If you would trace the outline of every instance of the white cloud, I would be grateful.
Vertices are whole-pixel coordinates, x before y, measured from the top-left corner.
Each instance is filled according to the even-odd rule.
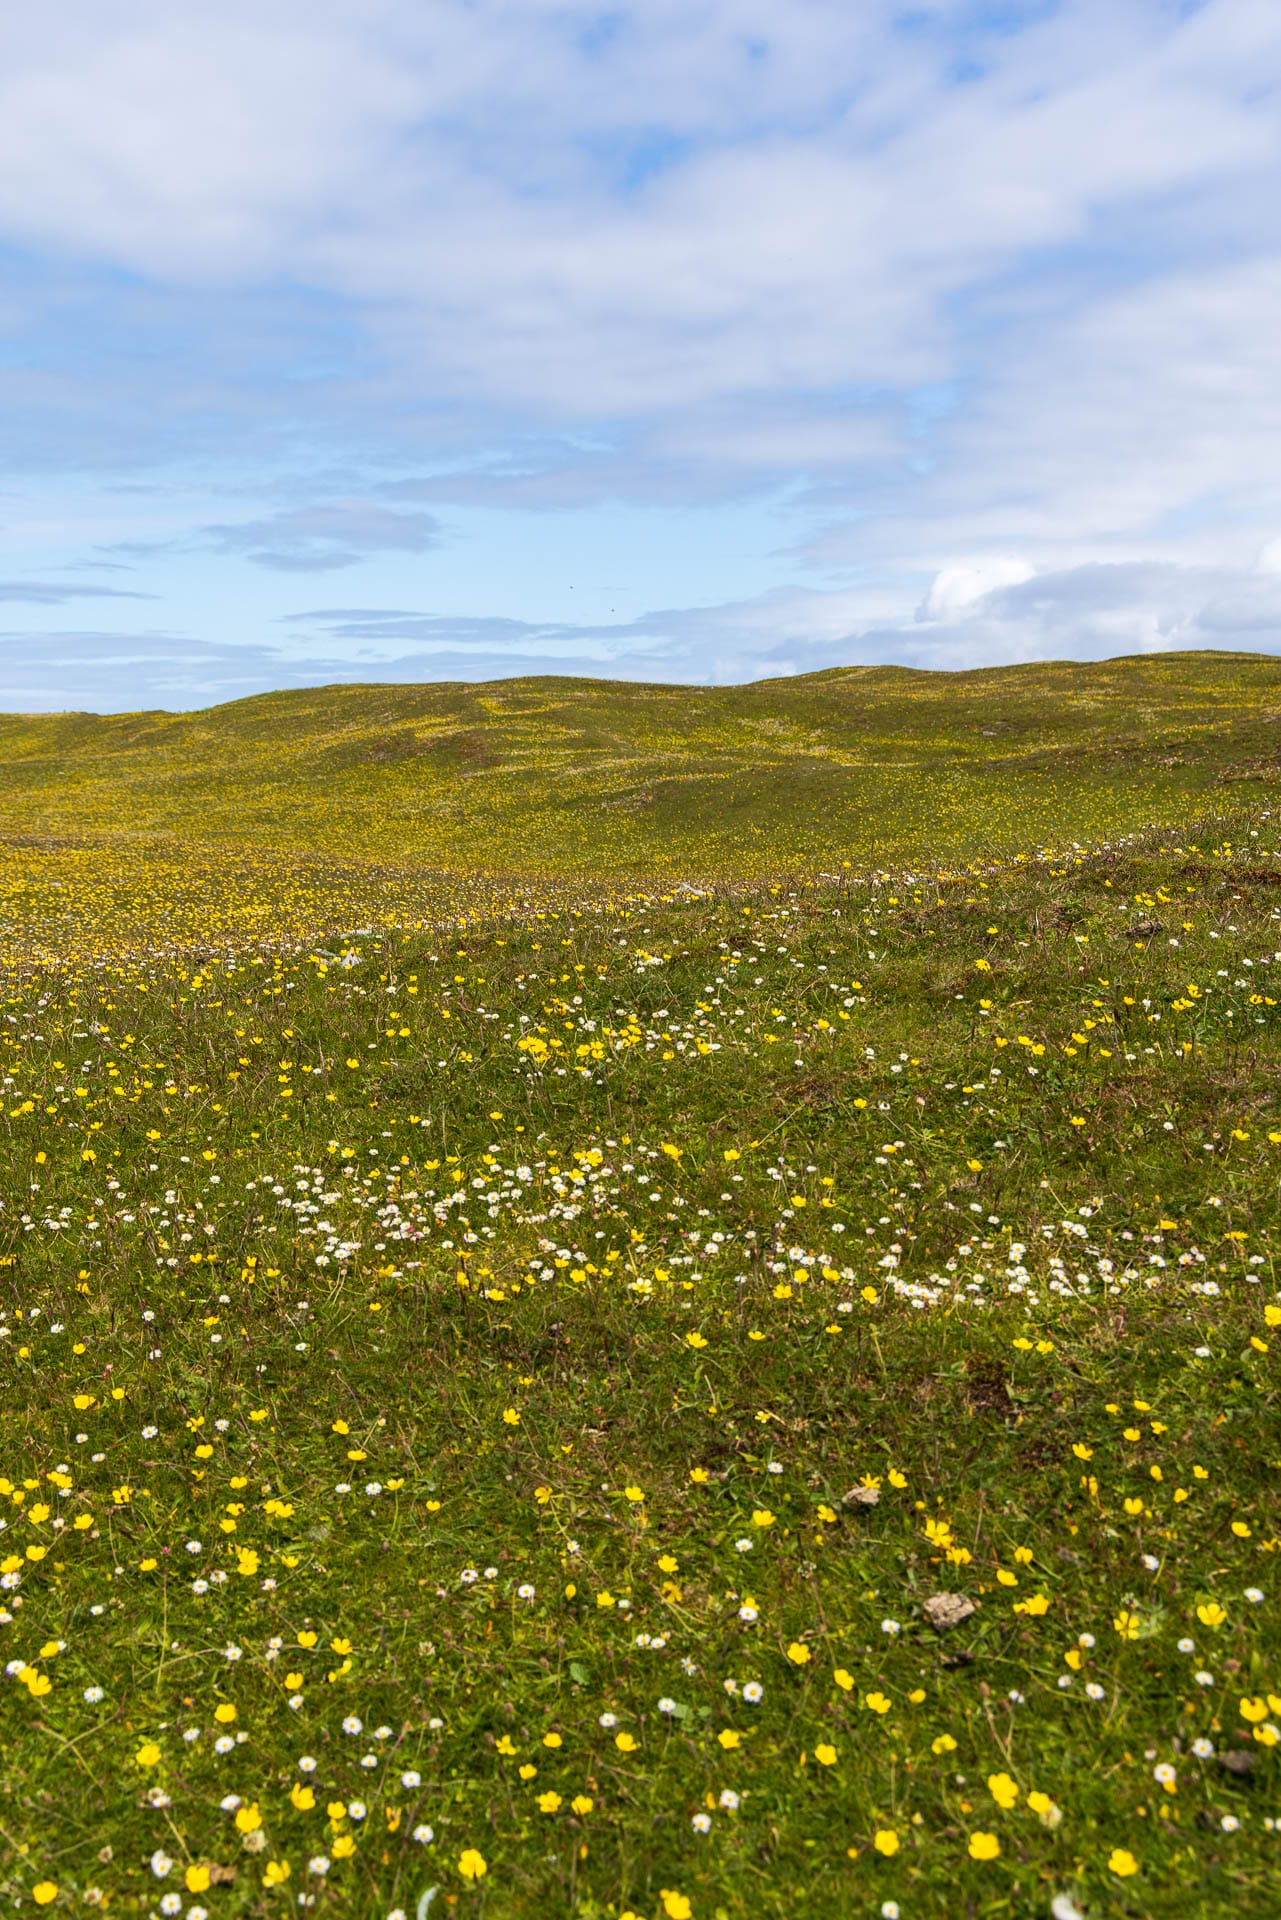
[[[939,571],[918,614],[919,619],[933,621],[949,621],[993,591],[1006,586],[1021,584],[1033,577],[1035,569],[1025,561],[1014,557],[993,556],[973,562],[953,564]]]

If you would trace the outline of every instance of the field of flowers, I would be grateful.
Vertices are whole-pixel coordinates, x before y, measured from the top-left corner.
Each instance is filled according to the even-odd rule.
[[[425,773],[420,817],[405,756],[338,774],[322,727],[306,831],[296,759],[273,828],[180,743],[147,788],[143,722],[13,722],[3,810],[0,1166],[0,1894],[15,1907],[141,1915],[771,1920],[785,1916],[1274,1915],[1281,1867],[1281,1452],[1276,1361],[1281,1348],[1281,820],[1272,770],[1276,664],[1230,661],[1207,689],[1167,671],[1163,728],[1184,728],[1179,790],[1115,754],[1119,705],[1058,702],[1078,730],[1045,807],[1091,793],[1082,831],[1042,836],[1025,766],[939,761],[898,842],[831,805],[826,825],[783,761],[737,765],[738,828],[689,824],[679,873],[628,811],[571,808],[561,841],[548,826],[554,775],[486,772],[468,830],[505,803],[501,833],[446,845],[434,813],[485,758]],[[930,730],[883,705],[863,730],[910,762]],[[1015,677],[979,717],[1021,726]],[[125,771],[114,770],[100,731],[133,727]]]

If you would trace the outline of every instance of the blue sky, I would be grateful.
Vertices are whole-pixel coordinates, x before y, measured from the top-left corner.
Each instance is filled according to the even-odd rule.
[[[56,13],[9,8],[0,29],[0,705],[9,709],[195,707],[274,687],[338,680],[470,678],[543,671],[723,683],[864,660],[943,668],[1203,645],[1281,652],[1281,17],[1274,0],[924,0],[655,0],[606,8],[544,0],[66,0]]]

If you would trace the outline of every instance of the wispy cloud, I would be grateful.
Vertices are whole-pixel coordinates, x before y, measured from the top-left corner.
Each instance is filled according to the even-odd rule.
[[[145,592],[70,583],[27,580],[0,580],[0,602],[37,604],[51,606],[86,598],[135,601],[154,599],[154,595]]]
[[[394,552],[425,553],[439,543],[438,521],[426,513],[406,513],[359,503],[311,506],[239,523],[209,525],[202,531],[211,544],[222,552],[241,554],[257,565],[285,572],[322,572],[350,567],[371,554]]]

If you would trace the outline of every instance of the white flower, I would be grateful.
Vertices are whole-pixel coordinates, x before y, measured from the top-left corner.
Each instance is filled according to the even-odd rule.
[[[536,1591],[535,1586],[527,1582],[521,1584],[517,1590],[518,1597],[527,1601],[532,1600],[535,1596]]]
[[[1195,1643],[1191,1638],[1183,1637],[1177,1643],[1178,1651],[1186,1655],[1191,1654],[1195,1651]]]
[[[770,1461],[767,1466],[767,1471],[774,1475],[779,1475],[783,1473],[784,1468],[782,1463],[775,1461]]]
[[[328,1873],[331,1864],[327,1856],[321,1855],[310,1857],[308,1864],[308,1872],[313,1876],[322,1877]]]
[[[401,1908],[394,1908],[388,1913],[387,1920],[407,1920],[405,1910]]]
[[[214,1749],[217,1754],[224,1755],[233,1750],[236,1743],[230,1736],[222,1735],[214,1742]]]
[[[342,1730],[349,1735],[356,1735],[362,1732],[363,1724],[359,1717],[349,1714],[342,1722]]]
[[[365,1485],[364,1491],[367,1496],[372,1497],[376,1497],[382,1493],[382,1484],[376,1481],[371,1481]]]
[[[231,1644],[224,1649],[224,1658],[230,1663],[238,1662],[242,1657],[242,1649],[238,1646]]]
[[[740,1804],[740,1796],[732,1789],[726,1788],[721,1791],[719,1798],[719,1805],[723,1808],[732,1812],[737,1810]]]
[[[190,1554],[200,1554],[203,1550],[202,1543],[198,1540],[192,1539],[185,1542],[185,1550]]]
[[[404,1789],[414,1789],[421,1785],[421,1774],[416,1770],[407,1770],[401,1774],[401,1784]]]
[[[1236,1816],[1227,1813],[1220,1820],[1221,1829],[1226,1833],[1233,1833],[1239,1830],[1240,1822]]]
[[[434,1838],[434,1829],[428,1825],[420,1825],[413,1830],[412,1837],[418,1844],[429,1845]]]
[[[1096,1702],[1102,1700],[1105,1696],[1105,1689],[1096,1682],[1088,1682],[1085,1689],[1089,1699]]]
[[[84,1690],[83,1699],[90,1704],[98,1704],[105,1696],[103,1687],[96,1685],[92,1685]]]
[[[657,1704],[658,1711],[669,1716],[675,1713],[676,1707],[676,1702],[667,1696],[660,1698]]]
[[[611,1712],[606,1711],[599,1716],[598,1724],[604,1729],[611,1730],[618,1724],[617,1716]]]
[[[220,1807],[224,1812],[235,1813],[243,1803],[240,1795],[231,1792],[220,1801]]]
[[[379,1763],[379,1757],[375,1754],[372,1753],[362,1756],[360,1763],[361,1767],[368,1770],[376,1768]]]
[[[746,1624],[754,1624],[759,1616],[758,1610],[755,1606],[745,1603],[738,1608],[738,1618]]]
[[[182,1897],[174,1891],[163,1895],[158,1906],[162,1915],[173,1916],[179,1914],[182,1909]]]
[[[468,1585],[472,1584],[480,1577],[476,1569],[468,1567],[463,1569],[459,1577],[461,1582]]]
[[[899,1920],[900,1910],[897,1902],[890,1900],[883,1902],[880,1911],[882,1920]]]
[[[1256,1587],[1250,1587],[1244,1590],[1244,1596],[1248,1602],[1255,1605],[1262,1603],[1265,1597],[1263,1591]]]
[[[1141,1561],[1146,1570],[1153,1572],[1158,1571],[1160,1563],[1157,1557],[1149,1554],[1145,1554],[1141,1556]]]
[[[492,1580],[496,1578],[499,1570],[493,1566],[488,1566],[484,1571],[484,1577],[488,1580]]]
[[[1153,1777],[1157,1783],[1164,1787],[1174,1787],[1177,1777],[1175,1768],[1168,1763],[1159,1763],[1153,1770]]]
[[[1214,1677],[1212,1673],[1204,1670],[1198,1670],[1194,1676],[1197,1683],[1203,1687],[1208,1687],[1214,1685]]]
[[[335,1487],[335,1492],[340,1495],[345,1495],[351,1491],[350,1483],[337,1483]]]
[[[172,1870],[174,1863],[172,1857],[159,1848],[150,1857],[149,1865],[152,1872],[157,1878],[165,1878]]]
[[[302,1755],[297,1763],[300,1770],[309,1774],[315,1771],[318,1763],[314,1757],[310,1755]]]
[[[384,1724],[373,1730],[373,1737],[377,1740],[384,1741],[392,1736],[392,1728]]]
[[[1198,1759],[1208,1759],[1214,1756],[1214,1747],[1210,1740],[1204,1737],[1199,1737],[1193,1741],[1191,1750]]]
[[[901,1630],[900,1625],[897,1621],[888,1618],[882,1620],[881,1627],[882,1632],[892,1637],[898,1634]]]
[[[365,1803],[359,1800],[352,1800],[347,1807],[348,1817],[354,1821],[359,1821],[365,1818],[367,1811]]]
[[[754,1547],[753,1541],[747,1537],[741,1537],[735,1541],[735,1547],[738,1552],[743,1553],[747,1553],[752,1551]]]
[[[1078,1645],[1084,1649],[1088,1650],[1093,1648],[1096,1643],[1095,1636],[1089,1633],[1083,1633],[1078,1636]]]
[[[154,1426],[146,1426],[141,1431],[143,1439],[152,1439],[156,1437],[158,1429]]]
[[[304,1695],[296,1693],[288,1697],[287,1704],[291,1710],[297,1712],[304,1706]]]
[[[200,1736],[200,1729],[196,1727],[189,1727],[184,1730],[183,1735],[184,1741],[189,1744],[194,1743]]]
[[[750,1704],[758,1704],[763,1697],[763,1686],[757,1681],[753,1680],[746,1683],[742,1690],[742,1698]]]
[[[691,1824],[695,1832],[704,1835],[710,1832],[712,1824],[711,1816],[704,1812],[699,1812],[692,1817]]]

